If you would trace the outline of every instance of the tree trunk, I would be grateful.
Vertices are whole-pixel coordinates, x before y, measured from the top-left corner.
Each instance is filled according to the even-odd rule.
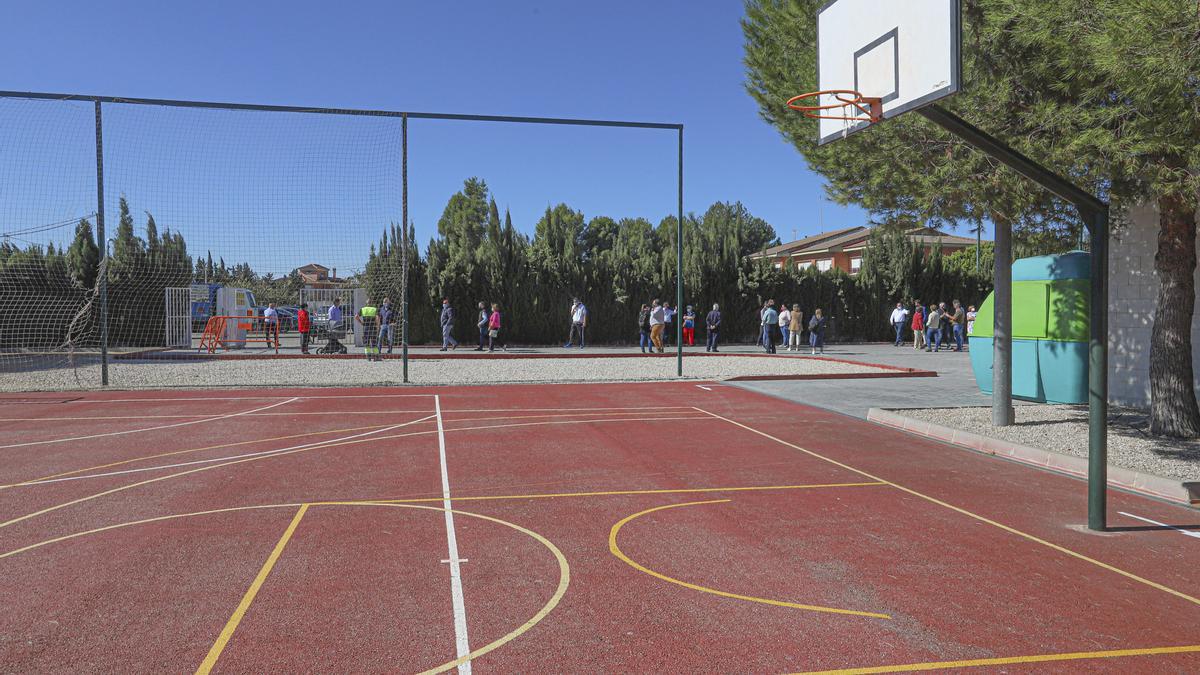
[[[1200,437],[1200,413],[1193,384],[1192,335],[1191,328],[1195,303],[1194,273],[1196,266],[1196,202],[1188,195],[1167,195],[1159,198],[1160,223],[1155,268],[1160,283],[1150,346],[1151,434],[1179,438]]]

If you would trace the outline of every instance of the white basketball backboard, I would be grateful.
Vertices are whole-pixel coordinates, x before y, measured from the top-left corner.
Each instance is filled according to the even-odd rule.
[[[818,13],[818,81],[820,90],[856,90],[864,96],[881,98],[884,119],[888,119],[959,91],[961,78],[960,51],[961,33],[959,0],[833,0],[824,6]],[[825,143],[870,126],[867,114],[848,106],[846,115],[856,118],[851,121],[819,119],[819,143]],[[837,104],[833,96],[821,96],[820,104]]]

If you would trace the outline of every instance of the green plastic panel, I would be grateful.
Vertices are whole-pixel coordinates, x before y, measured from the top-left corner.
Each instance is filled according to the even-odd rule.
[[[1013,338],[1018,339],[1044,339],[1047,335],[1049,287],[1050,281],[1022,281],[1013,283]]]
[[[1049,315],[1050,319],[1047,333],[1048,339],[1060,341],[1089,341],[1090,291],[1090,279],[1071,279],[1051,282],[1049,289]]]

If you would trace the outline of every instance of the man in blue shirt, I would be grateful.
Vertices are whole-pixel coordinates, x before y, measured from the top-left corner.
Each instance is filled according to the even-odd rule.
[[[775,308],[775,303],[773,299],[769,299],[765,311],[763,312],[762,325],[763,345],[765,349],[766,353],[775,354],[776,350],[774,336],[774,331],[776,330],[778,322],[778,312]]]
[[[721,320],[721,315],[718,304],[714,303],[706,318],[706,322],[708,331],[706,352],[717,352],[718,338]]]

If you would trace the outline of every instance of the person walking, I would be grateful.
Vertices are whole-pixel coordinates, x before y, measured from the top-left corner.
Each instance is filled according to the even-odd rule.
[[[800,342],[803,324],[803,314],[798,304],[794,304],[790,312],[789,333],[789,339],[787,345],[787,351],[800,351],[801,347]]]
[[[643,303],[638,313],[637,323],[639,335],[639,343],[642,353],[653,353],[653,343],[651,342],[650,309],[649,305]]]
[[[481,300],[477,306],[478,311],[477,322],[477,327],[479,334],[479,341],[478,346],[472,351],[483,351],[488,342],[489,334],[489,315],[486,304]]]
[[[786,303],[781,303],[778,315],[778,325],[782,340],[779,344],[785,348],[790,344],[789,340],[791,316],[790,312]]]
[[[719,304],[714,303],[711,310],[706,317],[707,331],[707,344],[706,351],[711,352],[718,352],[718,342],[721,320],[721,314],[719,310]]]
[[[297,329],[300,334],[300,348],[302,354],[309,354],[309,344],[311,325],[311,321],[309,313],[307,309],[308,305],[302,302],[299,306],[297,314]]]
[[[267,344],[267,348],[279,348],[278,337],[278,333],[279,321],[275,303],[271,302],[263,312],[263,329]]]
[[[683,316],[683,324],[682,326],[683,338],[686,342],[687,346],[694,346],[694,335],[696,316],[693,306],[688,305]]]
[[[901,302],[898,302],[893,310],[889,319],[895,334],[894,346],[898,347],[902,344],[904,326],[907,321],[907,311]]]
[[[941,338],[941,323],[943,319],[941,311],[937,306],[931,305],[929,314],[926,320],[926,329],[927,333],[925,351],[928,352],[935,352],[940,350]]]
[[[757,339],[757,346],[764,347],[763,341],[763,337],[762,322],[764,321],[764,317],[768,307],[767,301],[766,303],[765,300],[759,312],[760,320],[760,328],[759,333]]]
[[[824,353],[824,335],[826,324],[826,320],[821,309],[817,308],[814,313],[809,322],[810,340],[811,354]]]
[[[579,348],[583,349],[585,345],[585,332],[588,315],[586,307],[577,297],[573,302],[571,310],[571,329],[568,341],[563,348],[568,348],[572,347],[576,336],[578,336],[579,344]]]
[[[396,314],[389,298],[385,298],[379,309],[378,319],[379,325],[378,343],[381,351],[384,344],[385,336],[387,341],[387,353],[391,354],[393,350]]]
[[[774,335],[778,322],[778,313],[774,306],[774,300],[770,299],[767,303],[767,308],[763,315],[762,326],[763,338],[763,342],[766,353],[772,354],[776,354],[776,348]]]
[[[381,360],[379,353],[379,343],[378,308],[369,303],[359,308],[355,316],[355,322],[361,326],[364,345],[364,354],[369,362]]]
[[[925,316],[926,312],[919,299],[914,301],[913,316],[911,326],[914,336],[914,343],[913,348],[917,350],[924,348],[925,344]]]
[[[659,300],[655,299],[652,304],[649,321],[652,346],[657,349],[659,354],[663,353],[663,341],[662,336],[664,329],[664,310]]]
[[[497,344],[501,345],[503,351],[507,351],[507,346],[506,342],[500,340],[501,322],[501,315],[498,303],[493,303],[491,307],[491,311],[488,317],[487,329],[488,341],[488,351],[493,353],[494,349]]]
[[[967,326],[967,335],[969,336],[973,334],[973,330],[977,315],[976,307],[972,305],[969,306],[966,314]]]
[[[664,346],[669,346],[671,338],[674,334],[672,330],[673,320],[678,310],[672,308],[669,302],[663,302],[663,314],[664,318],[663,337],[662,339]]]
[[[955,345],[954,351],[959,352],[963,352],[964,336],[966,329],[966,315],[960,301],[956,299],[953,302],[953,312],[951,316],[953,334]]]
[[[455,313],[448,298],[444,298],[440,318],[440,324],[442,332],[442,346],[440,351],[455,350],[458,345],[458,341],[452,335]]]

